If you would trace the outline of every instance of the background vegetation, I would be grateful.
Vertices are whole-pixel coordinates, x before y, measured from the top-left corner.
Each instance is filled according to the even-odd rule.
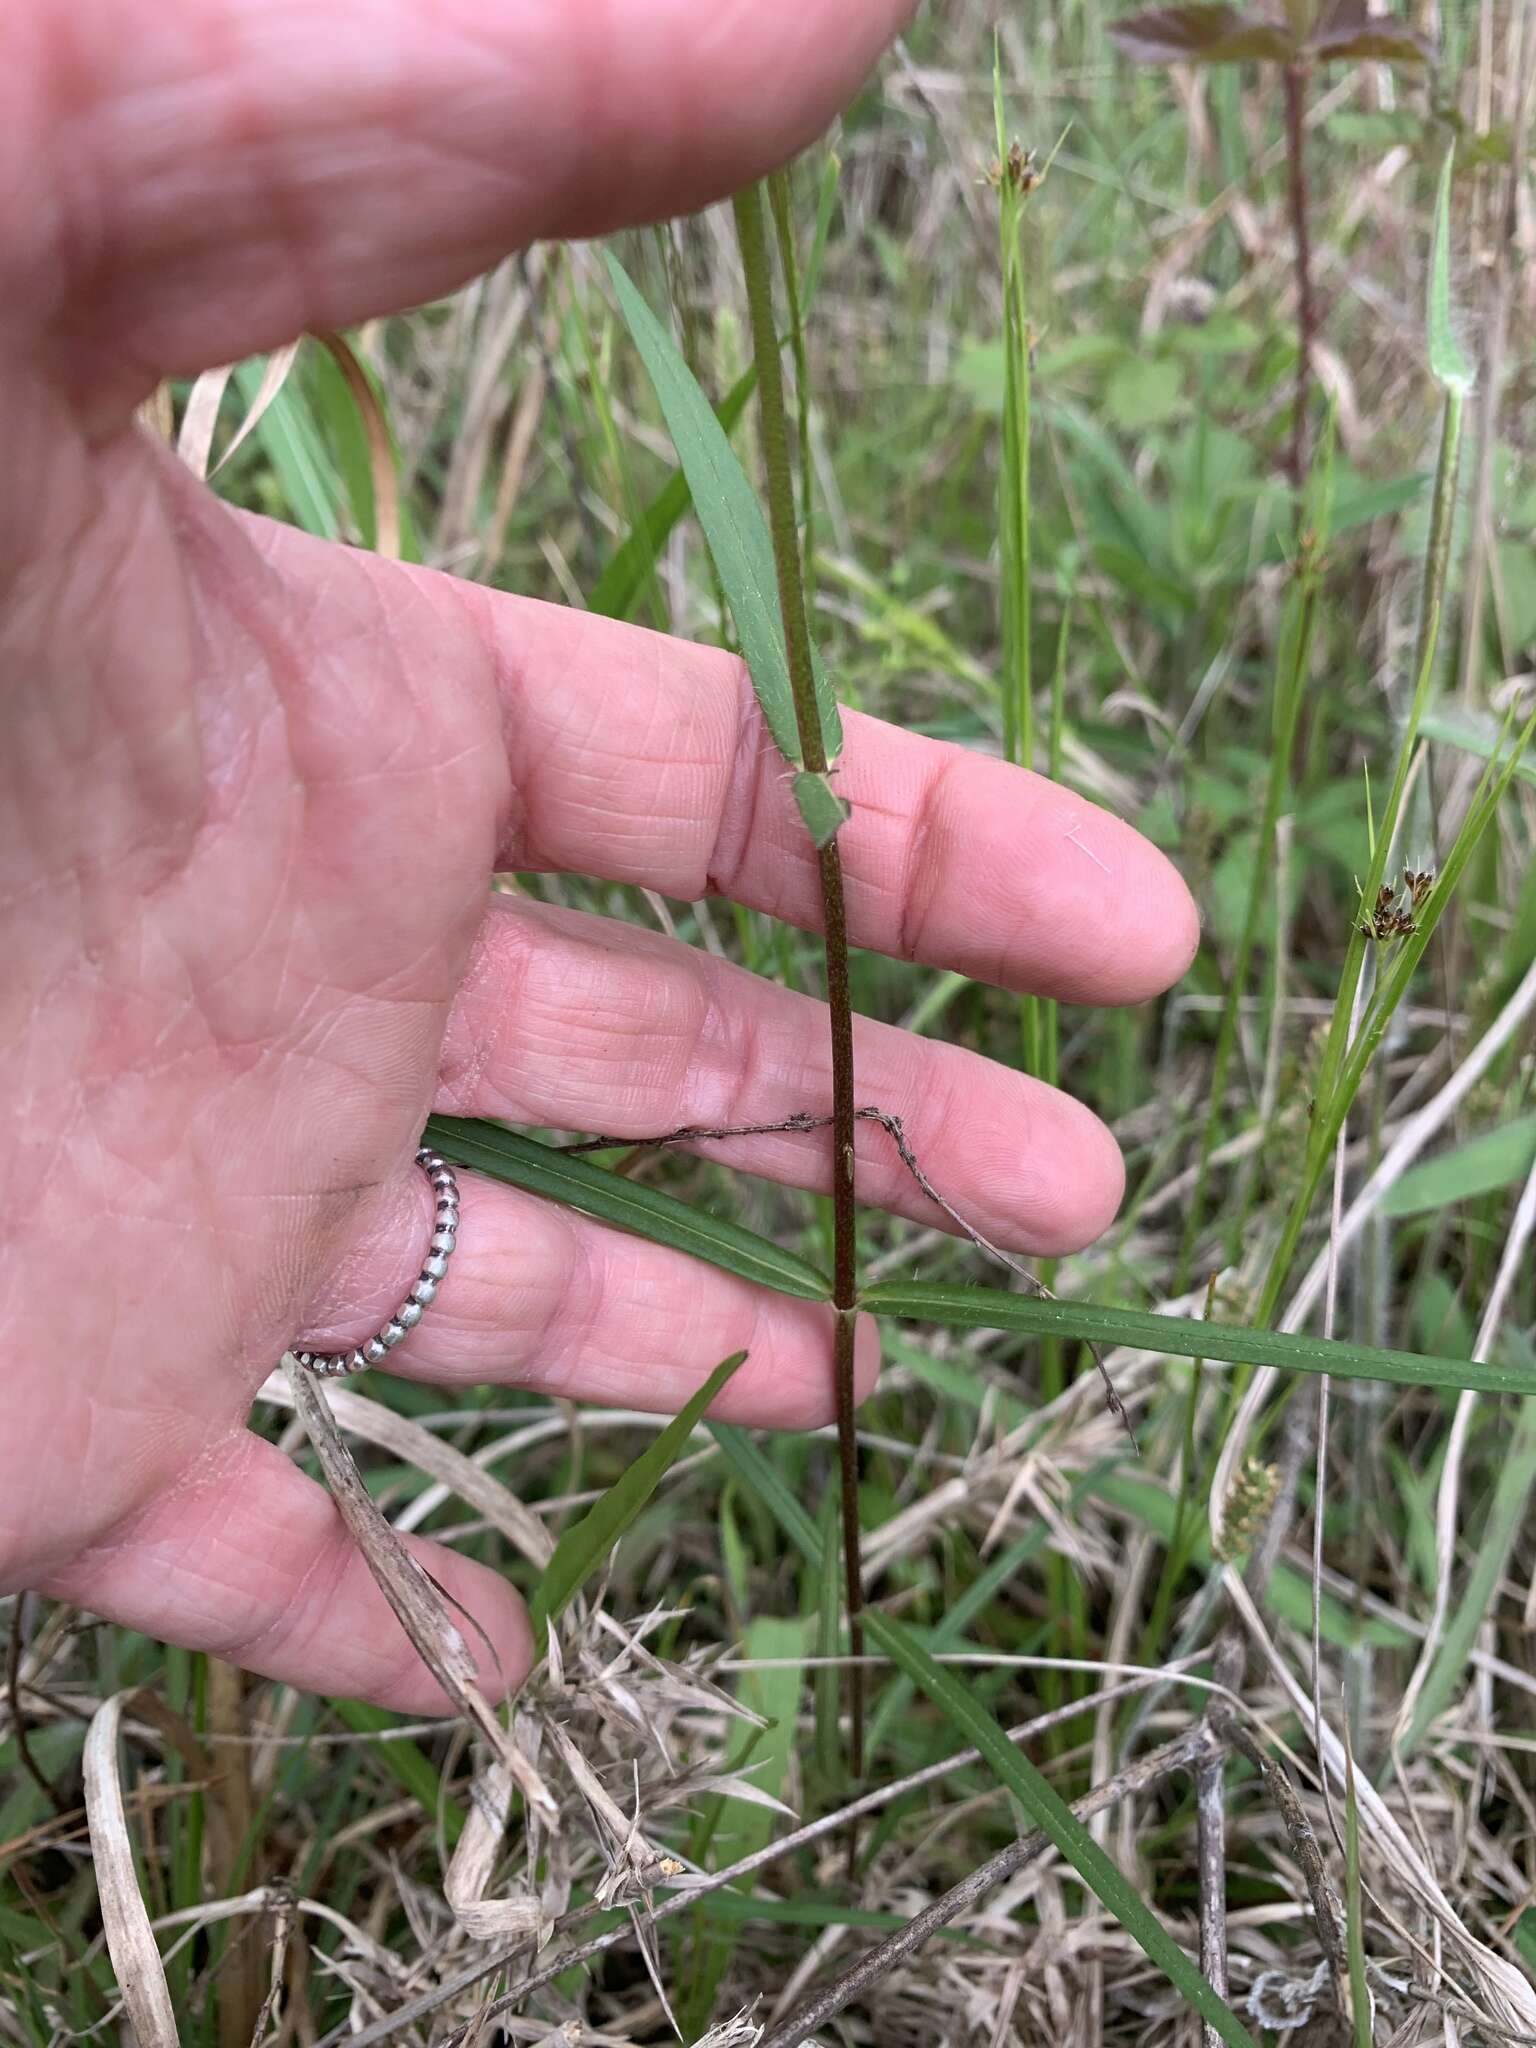
[[[1051,1315],[1022,1292],[968,1320],[936,1288],[997,1280],[965,1240],[863,1212],[861,1280],[887,1289],[886,1376],[859,1418],[869,1720],[865,1779],[852,1783],[839,1713],[835,1446],[699,1426],[659,1446],[657,1421],[493,1389],[457,1400],[377,1377],[337,1403],[375,1501],[535,1587],[522,1505],[556,1538],[639,1466],[613,1564],[551,1603],[558,1657],[530,1685],[515,1728],[553,1803],[519,1800],[504,1841],[478,1825],[470,1733],[269,1687],[37,1601],[11,1602],[0,1772],[0,2039],[116,2038],[121,2022],[81,1774],[114,1783],[184,2042],[627,2042],[965,2044],[1193,2041],[1203,2024],[1095,1886],[1085,1852],[1025,1855],[1020,1814],[1052,1824],[1019,1753],[1068,1801],[1105,1787],[1091,1840],[1226,1996],[1225,2039],[1473,2041],[1536,2035],[1536,1542],[1527,1511],[1536,1473],[1536,796],[1528,763],[1490,787],[1487,764],[1530,693],[1536,618],[1530,107],[1536,27],[1523,0],[1415,15],[1429,62],[1255,46],[1212,68],[1132,63],[1094,0],[1005,13],[955,0],[926,10],[831,141],[794,167],[786,208],[805,329],[784,363],[808,462],[800,533],[814,635],[843,701],[912,728],[1048,765],[1176,853],[1204,910],[1207,940],[1193,972],[1163,1003],[1112,1015],[1025,1004],[960,978],[855,955],[854,1008],[1060,1077],[1115,1125],[1131,1170],[1125,1213],[1104,1243],[1045,1276],[1062,1301],[1209,1319],[1209,1363],[1164,1355],[1143,1323]],[[246,505],[488,582],[715,640],[735,630],[600,249],[540,247],[442,305],[167,398],[192,460],[225,454],[215,486]],[[729,207],[615,247],[760,475],[741,265]],[[504,884],[668,930],[799,988],[820,990],[820,944],[750,913],[544,876]],[[645,1153],[626,1176],[826,1269],[831,1221],[820,1205],[686,1157]],[[1300,318],[1294,169],[1303,143],[1312,321]],[[1242,1346],[1247,1328],[1328,1331],[1338,1348]],[[1102,1343],[1141,1453],[1106,1406],[1085,1335]],[[1293,443],[1300,333],[1310,360],[1300,472]],[[760,1852],[761,1867],[694,1898],[687,1883]],[[262,1425],[303,1449],[279,1379]],[[122,1725],[85,1733],[102,1700],[133,1687]],[[536,1954],[527,1900],[561,1931]],[[833,1818],[868,1787],[857,1829]]]

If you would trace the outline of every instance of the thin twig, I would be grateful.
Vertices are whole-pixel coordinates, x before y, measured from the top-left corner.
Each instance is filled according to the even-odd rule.
[[[1282,1819],[1307,1886],[1320,1939],[1340,2010],[1347,2011],[1348,1957],[1345,1943],[1343,1908],[1325,1866],[1317,1838],[1287,1771],[1269,1757],[1261,1745],[1241,1723],[1229,1718],[1222,1723],[1226,1740],[1253,1765]]]
[[[872,1104],[854,1109],[854,1120],[875,1123],[889,1135],[905,1167],[926,1199],[939,1209],[971,1244],[1018,1277],[1034,1299],[1051,1300],[1057,1298],[1023,1261],[991,1241],[938,1191],[912,1149],[901,1118]],[[835,1119],[826,1113],[803,1111],[769,1122],[730,1126],[689,1125],[647,1138],[595,1137],[561,1148],[573,1154],[618,1149],[646,1149],[752,1137],[804,1133],[827,1128]],[[1086,1340],[1101,1378],[1109,1407],[1126,1432],[1134,1449],[1138,1448],[1132,1424],[1115,1387],[1100,1347]]]
[[[1199,1892],[1200,1967],[1219,1997],[1226,1999],[1229,1987],[1227,1937],[1225,1791],[1226,1743],[1219,1738],[1195,1766]],[[1246,1649],[1238,1632],[1230,1628],[1216,1641],[1212,1674],[1223,1688],[1234,1689],[1241,1681]],[[1207,1710],[1206,1718],[1220,1738],[1223,1711],[1230,1720],[1231,1706],[1218,1694]],[[1203,2024],[1204,2048],[1219,2048],[1220,2037],[1208,2021]]]

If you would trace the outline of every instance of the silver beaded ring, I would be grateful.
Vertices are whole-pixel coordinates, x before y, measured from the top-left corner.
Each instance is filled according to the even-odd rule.
[[[455,1247],[459,1216],[459,1193],[455,1176],[441,1155],[424,1146],[416,1155],[416,1163],[428,1177],[435,1194],[435,1222],[429,1250],[420,1273],[403,1302],[379,1331],[359,1347],[331,1354],[297,1347],[291,1353],[299,1364],[321,1377],[339,1377],[359,1373],[381,1363],[415,1326],[435,1298]]]

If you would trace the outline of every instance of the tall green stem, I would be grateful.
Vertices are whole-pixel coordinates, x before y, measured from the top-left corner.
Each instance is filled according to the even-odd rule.
[[[1274,1315],[1309,1211],[1339,1133],[1364,1074],[1365,1061],[1390,1017],[1391,984],[1384,988],[1371,1015],[1390,1005],[1378,1025],[1369,1020],[1352,1046],[1349,1027],[1368,942],[1357,923],[1346,955],[1318,1079],[1315,1112],[1301,1179],[1269,1268],[1256,1320],[1264,1326]],[[1382,885],[1393,850],[1420,727],[1432,691],[1435,654],[1448,577],[1450,540],[1462,428],[1463,396],[1458,390],[1446,392],[1415,657],[1415,688],[1400,741],[1393,782],[1362,890],[1361,913],[1368,914]],[[1420,949],[1408,940],[1398,962],[1417,959]],[[1429,905],[1422,923],[1430,924]]]
[[[1268,778],[1255,847],[1243,927],[1229,973],[1210,1077],[1206,1115],[1199,1149],[1196,1179],[1188,1207],[1174,1290],[1180,1294],[1187,1287],[1204,1215],[1210,1160],[1222,1122],[1227,1073],[1236,1044],[1241,1007],[1263,907],[1273,871],[1273,853],[1280,817],[1290,785],[1292,760],[1317,613],[1320,575],[1315,548],[1304,551],[1277,659]]]
[[[1023,208],[1036,177],[1027,157],[1007,142],[1000,65],[994,60],[994,98],[998,149],[997,180],[1003,308],[1004,393],[1001,465],[998,490],[1002,675],[1001,686],[1005,757],[1029,769],[1035,766],[1032,652],[1030,421],[1031,380],[1026,285],[1022,248]],[[1032,1076],[1040,1077],[1044,1030],[1039,999],[1028,995],[1020,1001],[1024,1067]]]
[[[862,1776],[864,1719],[862,1593],[858,1503],[858,1466],[854,1422],[854,1340],[857,1297],[854,1074],[847,932],[842,869],[835,835],[818,852],[832,1068],[832,1191],[834,1234],[834,1370],[851,1661],[848,1672],[852,1775]],[[734,210],[745,275],[758,388],[761,440],[779,596],[799,740],[805,769],[817,775],[828,769],[817,706],[796,522],[794,483],[761,188],[755,185],[735,197]]]

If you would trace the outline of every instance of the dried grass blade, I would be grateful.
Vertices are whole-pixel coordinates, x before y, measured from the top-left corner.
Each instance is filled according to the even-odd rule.
[[[468,1456],[416,1422],[368,1397],[337,1387],[326,1397],[339,1428],[409,1463],[466,1502],[499,1531],[528,1562],[543,1571],[554,1552],[554,1542],[543,1522],[504,1485]],[[261,1388],[259,1398],[290,1409],[296,1405],[290,1387],[281,1375],[273,1374]]]
[[[176,454],[201,481],[207,478],[212,445],[222,401],[233,372],[233,364],[205,371],[195,380],[186,403],[176,440]]]
[[[313,1447],[336,1505],[375,1579],[410,1640],[441,1687],[511,1773],[530,1804],[553,1831],[558,1825],[558,1808],[553,1797],[505,1729],[481,1689],[465,1639],[450,1615],[443,1595],[372,1500],[341,1437],[333,1411],[313,1376],[286,1356],[283,1362],[298,1414]]]
[[[538,1900],[525,1892],[487,1900],[486,1894],[505,1835],[514,1781],[503,1763],[495,1762],[476,1778],[472,1791],[470,1812],[444,1878],[444,1896],[462,1930],[476,1940],[505,1940],[521,1934],[537,1934],[542,1916]]]
[[[256,428],[281,391],[295,363],[302,341],[302,337],[269,354],[259,386],[248,411],[211,473],[216,476]]]
[[[138,1882],[124,1804],[118,1744],[124,1705],[133,1695],[119,1692],[108,1698],[93,1716],[82,1755],[84,1794],[105,1939],[125,2008],[140,2048],[179,2048],[180,2039],[165,1971]]]

